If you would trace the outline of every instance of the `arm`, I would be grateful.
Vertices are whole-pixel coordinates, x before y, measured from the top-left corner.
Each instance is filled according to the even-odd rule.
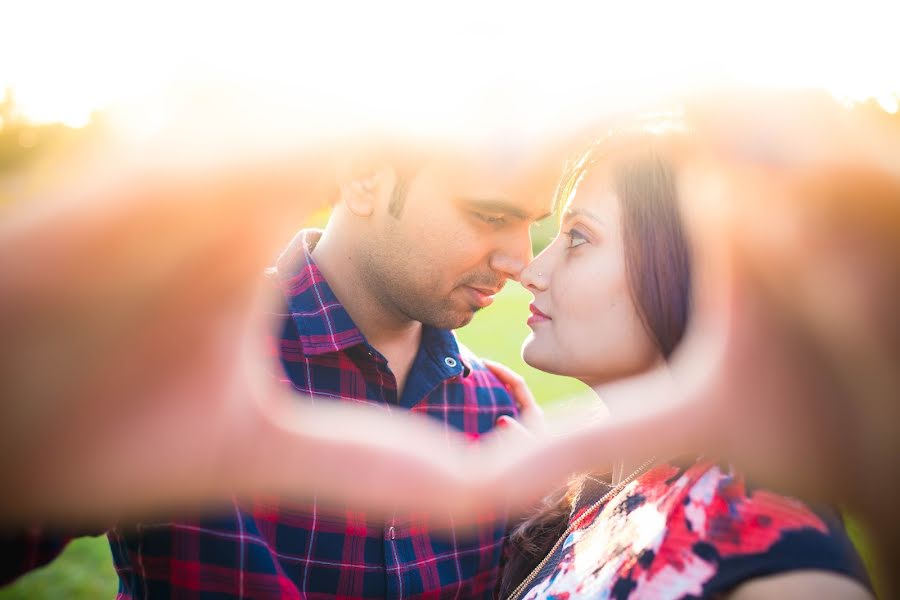
[[[764,600],[772,598],[789,598],[801,600],[874,600],[873,594],[860,583],[850,577],[823,571],[797,571],[766,577],[755,578],[739,586],[727,596],[729,600]]]

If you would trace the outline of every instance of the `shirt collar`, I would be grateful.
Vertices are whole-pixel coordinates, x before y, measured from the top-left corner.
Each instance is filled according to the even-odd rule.
[[[423,323],[422,341],[421,346],[442,369],[447,377],[451,377],[462,374],[465,378],[471,373],[471,363],[463,356],[456,337],[452,331],[437,328]]]
[[[306,355],[317,355],[342,351],[367,341],[349,314],[337,298],[313,259],[311,254],[322,234],[321,230],[307,229],[299,232],[276,261],[274,274],[285,297],[290,315],[296,327],[302,350]],[[462,355],[455,336],[451,331],[424,324],[421,346],[448,377],[459,375],[467,376],[471,371],[471,364]]]
[[[290,315],[294,322],[304,354],[315,355],[341,351],[366,341],[346,310],[336,297],[310,254],[321,236],[322,231],[309,229],[298,233],[277,260],[274,268],[275,276],[284,295]]]

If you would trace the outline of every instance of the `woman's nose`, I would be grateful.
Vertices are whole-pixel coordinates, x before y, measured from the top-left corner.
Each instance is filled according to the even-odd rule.
[[[546,266],[542,256],[538,256],[522,270],[519,280],[523,287],[532,291],[543,291],[547,289],[549,280],[547,269],[543,268]]]

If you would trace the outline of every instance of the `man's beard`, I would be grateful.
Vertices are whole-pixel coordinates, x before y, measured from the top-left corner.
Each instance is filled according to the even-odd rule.
[[[362,259],[363,266],[362,273],[366,283],[373,295],[384,307],[409,319],[441,329],[456,329],[469,323],[480,306],[466,304],[463,309],[457,295],[464,286],[498,291],[507,279],[490,270],[469,272],[461,277],[442,295],[437,295],[438,290],[445,289],[441,282],[441,271],[421,269],[414,273],[412,269],[398,269],[398,265],[408,264],[410,256],[415,252],[394,240],[374,240],[370,250]]]
[[[442,329],[456,329],[469,323],[476,312],[480,311],[483,307],[466,302],[465,308],[461,309],[459,299],[452,296],[460,292],[463,287],[469,286],[482,289],[497,290],[502,289],[506,279],[500,279],[494,274],[473,273],[465,276],[456,282],[447,294],[439,297],[434,297],[429,301],[428,291],[433,292],[436,286],[423,286],[425,293],[418,294],[414,292],[399,295],[395,300],[395,304],[399,306],[403,312],[415,320]],[[391,286],[393,290],[402,289],[402,285],[396,285]]]

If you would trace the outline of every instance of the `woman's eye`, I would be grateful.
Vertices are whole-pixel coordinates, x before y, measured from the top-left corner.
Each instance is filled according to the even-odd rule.
[[[588,242],[588,239],[576,229],[572,228],[564,234],[569,238],[568,248],[574,248]]]

